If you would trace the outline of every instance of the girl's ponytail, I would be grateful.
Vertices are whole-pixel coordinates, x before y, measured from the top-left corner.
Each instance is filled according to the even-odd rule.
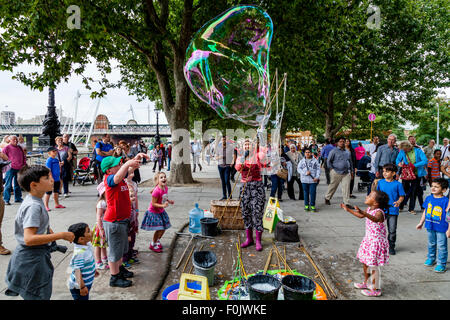
[[[389,211],[389,198],[388,194],[384,192],[379,190],[376,190],[372,192],[375,192],[375,200],[378,204],[380,209],[381,209],[386,213],[390,212]]]

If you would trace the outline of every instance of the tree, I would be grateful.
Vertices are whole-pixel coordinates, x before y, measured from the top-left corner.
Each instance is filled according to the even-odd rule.
[[[449,82],[448,73],[449,58],[447,45],[449,41],[448,24],[449,14],[445,0],[396,0],[360,1],[338,0],[312,1],[285,1],[266,1],[264,5],[274,21],[274,39],[271,51],[271,66],[288,73],[288,81],[289,93],[287,97],[287,104],[291,109],[287,114],[288,128],[304,128],[324,127],[326,137],[334,137],[344,126],[351,127],[352,117],[368,105],[372,106],[377,105],[382,106],[383,113],[404,121],[426,106],[435,93],[436,88],[447,87]],[[371,2],[380,10],[381,24],[379,29],[372,29],[366,25],[376,13],[368,9]]]
[[[13,71],[13,68],[24,62],[42,65],[45,69],[40,73],[18,73],[14,77],[34,89],[42,90],[48,86],[54,88],[62,81],[67,81],[69,76],[74,73],[83,76],[83,81],[89,90],[91,82],[98,82],[102,88],[92,93],[92,97],[106,95],[106,88],[125,86],[130,93],[138,95],[142,99],[161,100],[162,107],[172,131],[176,129],[189,129],[189,108],[190,90],[184,78],[183,69],[186,50],[194,32],[203,24],[229,7],[233,3],[229,1],[183,0],[156,0],[81,0],[77,2],[81,13],[81,29],[68,29],[67,22],[69,15],[66,10],[74,1],[62,0],[56,5],[50,4],[46,0],[26,1],[14,1],[0,0],[0,27],[6,30],[0,35],[0,70]],[[189,164],[173,164],[169,178],[170,182],[189,183],[193,181]],[[102,79],[97,80],[83,74],[86,66],[92,59],[96,59],[98,68],[102,73]],[[111,71],[111,62],[114,60],[118,62],[122,78],[118,83],[110,83],[107,76]],[[179,137],[173,135],[172,140],[177,144]]]
[[[439,125],[440,132],[439,134],[441,142],[444,137],[450,137],[450,109],[448,100],[440,98],[431,100],[428,106],[416,114],[413,122],[419,126],[410,133],[416,136],[416,140],[419,145],[428,145],[429,140],[433,139],[436,140],[437,126],[437,105],[439,105],[440,112],[439,117]]]

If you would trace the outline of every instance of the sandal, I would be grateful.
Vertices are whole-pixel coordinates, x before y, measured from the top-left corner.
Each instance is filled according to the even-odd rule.
[[[371,297],[377,297],[381,296],[381,290],[373,290],[369,289],[367,290],[362,290],[361,293],[366,296]]]
[[[364,282],[360,283],[354,283],[354,287],[358,289],[368,289],[368,287],[366,283]]]
[[[66,207],[60,204],[60,205],[54,207],[57,208],[66,208]]]

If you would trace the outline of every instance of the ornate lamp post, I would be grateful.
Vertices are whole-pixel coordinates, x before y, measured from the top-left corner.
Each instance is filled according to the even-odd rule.
[[[56,112],[55,99],[54,89],[51,83],[49,87],[49,96],[48,103],[47,112],[43,121],[43,128],[42,133],[39,137],[39,145],[38,149],[41,151],[46,151],[48,147],[56,145],[55,138],[61,135],[60,130],[60,123]],[[57,55],[55,52],[56,46],[56,39],[52,39],[47,42],[47,53],[50,59],[53,54],[55,60]]]
[[[156,114],[156,134],[154,138],[155,140],[155,148],[156,146],[156,145],[160,145],[160,141],[159,128],[159,114],[160,110],[155,108],[154,110]]]
[[[44,151],[49,147],[55,145],[55,138],[61,135],[60,130],[60,123],[56,111],[55,100],[54,89],[50,87],[49,90],[49,104],[47,108],[47,112],[43,121],[43,129],[42,133],[39,137],[39,150]]]

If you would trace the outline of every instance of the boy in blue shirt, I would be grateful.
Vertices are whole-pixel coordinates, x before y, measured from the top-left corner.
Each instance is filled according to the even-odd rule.
[[[446,271],[446,264],[448,257],[448,253],[447,240],[450,236],[450,228],[446,218],[450,209],[449,198],[443,196],[449,186],[448,181],[442,178],[437,178],[432,181],[431,190],[431,194],[425,200],[423,207],[424,209],[423,214],[419,223],[416,227],[416,229],[421,230],[424,224],[428,232],[428,255],[424,265],[431,267],[436,263],[436,255],[437,257],[437,265],[435,269],[435,272],[441,273]],[[438,252],[438,256],[436,253],[436,248]]]
[[[59,202],[60,181],[61,167],[64,163],[58,159],[58,150],[54,147],[49,147],[47,151],[49,156],[46,162],[46,167],[50,169],[53,180],[54,181],[53,186],[53,192],[54,196],[55,208],[65,208],[65,206],[62,206]],[[44,194],[44,203],[47,211],[52,211],[49,207],[49,202],[50,196],[52,193],[52,189]]]
[[[399,213],[399,207],[405,197],[405,193],[402,184],[394,178],[397,171],[397,167],[393,164],[387,164],[383,166],[383,175],[384,179],[378,181],[377,189],[386,193],[389,197],[389,209],[386,213],[386,219],[388,228],[389,254],[394,255],[396,254],[395,250],[396,234],[397,224]]]

